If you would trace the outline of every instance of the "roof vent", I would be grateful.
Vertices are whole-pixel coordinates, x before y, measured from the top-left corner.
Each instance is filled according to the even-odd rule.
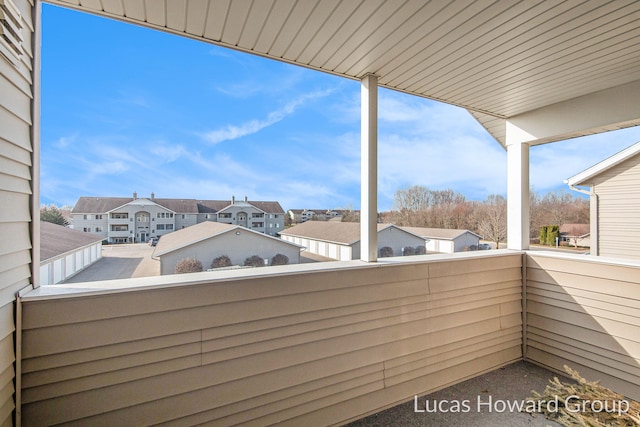
[[[11,0],[0,0],[0,52],[9,59],[12,63],[17,64],[19,56],[23,54],[22,45],[23,40],[22,35],[21,13]]]

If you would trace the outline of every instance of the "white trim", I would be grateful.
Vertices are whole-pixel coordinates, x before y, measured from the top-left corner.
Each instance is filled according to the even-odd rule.
[[[587,180],[619,164],[640,152],[640,141],[631,146],[598,163],[566,180],[565,183],[570,186],[581,185]]]

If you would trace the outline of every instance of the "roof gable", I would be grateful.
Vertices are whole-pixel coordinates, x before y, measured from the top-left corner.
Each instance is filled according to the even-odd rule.
[[[570,186],[581,185],[589,185],[592,180],[598,176],[625,161],[634,157],[640,153],[640,142],[637,142],[629,147],[590,167],[568,179],[564,182]]]
[[[302,246],[273,237],[241,226],[210,221],[206,221],[165,235],[158,242],[153,254],[153,258],[162,256],[188,246],[207,240],[215,238],[217,236],[231,232],[241,231],[243,233],[250,233],[257,238],[271,239],[280,244],[284,244],[301,248]]]

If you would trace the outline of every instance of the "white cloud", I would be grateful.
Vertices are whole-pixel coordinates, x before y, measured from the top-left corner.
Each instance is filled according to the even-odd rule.
[[[328,89],[329,90],[320,91],[304,94],[284,105],[283,107],[269,113],[266,118],[261,120],[255,119],[246,122],[240,125],[228,125],[222,128],[205,133],[202,135],[206,141],[212,144],[217,144],[225,141],[237,139],[247,135],[254,134],[265,128],[275,124],[292,114],[301,106],[309,101],[329,95],[334,90]]]

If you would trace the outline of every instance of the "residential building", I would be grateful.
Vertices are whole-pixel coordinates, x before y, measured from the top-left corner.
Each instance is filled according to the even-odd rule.
[[[73,276],[98,260],[102,257],[102,243],[103,237],[92,233],[86,233],[48,222],[41,222],[40,227],[40,285],[50,285],[59,283]]]
[[[345,261],[360,258],[361,245],[360,236],[360,224],[351,222],[317,221],[308,221],[287,229],[280,233],[281,239],[299,244],[307,248],[309,252],[330,258]],[[391,248],[394,256],[402,256],[405,252],[405,248],[410,247],[414,250],[418,247],[425,247],[425,239],[393,224],[377,224],[378,251],[385,247]]]
[[[362,83],[361,147],[343,146],[355,157],[361,154],[361,261],[291,265],[280,268],[214,272],[197,275],[151,277],[78,285],[39,286],[40,240],[40,134],[41,66],[43,54],[41,1],[2,0],[1,28],[13,31],[0,38],[0,158],[1,162],[0,275],[0,421],[4,425],[120,425],[133,424],[232,425],[342,425],[396,404],[524,359],[558,372],[566,364],[626,397],[640,399],[638,364],[640,261],[623,257],[603,258],[529,249],[529,156],[531,147],[543,144],[552,155],[559,140],[640,125],[640,39],[638,35],[639,1],[585,2],[396,2],[336,1],[323,8],[315,2],[114,1],[54,0],[58,5],[109,18],[322,71]],[[392,263],[377,263],[377,108],[379,86],[466,108],[507,153],[508,249],[394,259]],[[453,156],[451,141],[444,142],[428,156]],[[88,53],[113,58],[113,52],[95,51]],[[631,218],[619,217],[620,224],[632,224]]]
[[[590,199],[590,254],[596,256],[616,257],[636,259],[640,259],[640,197],[640,141],[631,146],[577,174],[566,181],[570,188],[588,195]]]
[[[76,230],[98,234],[110,243],[122,243],[145,242],[154,237],[160,237],[174,231],[207,221],[238,225],[273,236],[284,228],[285,212],[277,201],[259,201],[237,200],[232,196],[231,201],[157,198],[153,192],[149,198],[140,197],[134,192],[132,198],[102,197],[80,197],[73,209],[71,215]]]
[[[565,242],[571,246],[586,247],[590,247],[590,224],[571,224],[570,223],[561,225],[559,230],[560,236],[560,242]]]
[[[289,264],[299,264],[302,246],[237,225],[212,222],[205,222],[174,232],[160,239],[152,256],[160,260],[161,275],[173,274],[177,263],[182,259],[194,258],[200,261],[205,269],[209,268],[214,259],[221,256],[228,256],[233,264],[242,266],[247,258],[256,255],[265,260],[265,265],[269,265],[273,257],[278,254],[284,254],[289,260]]]
[[[402,227],[403,229],[425,238],[427,251],[441,253],[452,253],[473,250],[474,246],[477,250],[481,236],[468,230],[456,229],[427,228],[423,227]]]
[[[353,211],[342,209],[288,209],[287,214],[293,224],[305,222],[309,220],[323,221],[334,220],[339,220],[345,216],[345,215],[352,214],[356,220],[359,218],[359,211]]]

